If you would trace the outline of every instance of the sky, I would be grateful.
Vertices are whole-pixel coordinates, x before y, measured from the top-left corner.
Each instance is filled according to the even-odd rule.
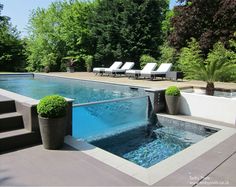
[[[37,8],[38,7],[43,8],[47,8],[51,3],[57,1],[55,0],[0,0],[0,3],[4,5],[4,6],[3,10],[1,14],[5,16],[7,16],[11,18],[11,24],[12,22],[13,26],[16,26],[18,31],[20,31],[22,37],[27,36],[27,30],[26,30],[28,22],[28,19],[32,10]],[[176,4],[175,1],[176,0],[170,0],[170,8],[171,8]]]

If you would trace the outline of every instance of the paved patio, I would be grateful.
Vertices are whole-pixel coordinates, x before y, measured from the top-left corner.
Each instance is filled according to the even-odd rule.
[[[171,81],[163,79],[163,81],[161,78],[151,81],[148,79],[130,79],[126,77],[122,76],[118,76],[114,77],[110,76],[104,76],[96,75],[93,73],[81,72],[69,73],[63,72],[59,72],[61,73],[50,73],[45,75],[53,75],[67,77],[76,78],[85,80],[89,80],[105,82],[128,85],[145,87],[152,88],[165,88],[169,86],[175,85],[181,87],[196,86],[205,87],[206,83],[202,81],[191,81],[185,80]],[[236,83],[229,83],[215,82],[215,87],[219,88],[232,89],[236,89]]]
[[[147,185],[113,168],[66,145],[64,146],[63,150],[51,151],[43,149],[42,145],[36,146],[0,155],[0,186],[84,186],[147,186]],[[235,144],[236,140],[236,134],[209,151],[183,167],[155,184],[152,186],[214,186],[236,186],[236,180],[235,176],[236,166],[236,148]]]
[[[42,145],[35,146],[7,153],[0,155],[0,186],[87,186],[147,186],[147,185],[99,161],[89,156],[66,145],[62,150],[52,151],[43,149]],[[236,134],[229,138],[212,149],[158,182],[153,186],[236,186],[236,179],[235,175],[236,167]],[[51,73],[48,75],[56,75],[70,77],[74,77],[87,80],[92,80],[138,86],[143,86],[153,88],[162,88],[170,85],[185,86],[204,86],[206,83],[199,81],[185,81],[177,82],[162,80],[151,81],[147,80],[135,80],[122,77],[112,78],[114,77],[96,76],[91,73]],[[222,84],[224,83],[216,83],[216,87],[236,89],[236,84],[232,83]],[[206,121],[203,119],[197,119],[201,121]],[[186,118],[193,118],[187,115]],[[228,124],[219,124],[228,126]]]

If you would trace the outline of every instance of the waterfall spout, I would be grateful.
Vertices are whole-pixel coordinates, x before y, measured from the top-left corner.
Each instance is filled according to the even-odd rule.
[[[158,120],[157,116],[154,111],[149,97],[148,98],[148,112],[147,110],[148,116],[148,121],[146,129],[146,134],[147,132],[146,136],[149,138],[153,137],[153,136],[155,137],[156,136],[154,132],[155,129],[156,131],[156,129],[161,127],[161,126]]]

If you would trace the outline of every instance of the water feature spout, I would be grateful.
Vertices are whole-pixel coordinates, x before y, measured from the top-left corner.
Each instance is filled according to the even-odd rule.
[[[161,126],[158,120],[156,113],[154,112],[150,98],[148,96],[148,112],[147,110],[148,117],[148,121],[146,129],[146,134],[147,132],[146,136],[150,138],[151,137],[155,136],[154,130],[156,130],[156,129],[161,127]]]

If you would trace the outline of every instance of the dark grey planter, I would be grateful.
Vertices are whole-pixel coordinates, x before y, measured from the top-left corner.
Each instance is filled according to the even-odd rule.
[[[75,71],[75,68],[73,67],[67,67],[67,72],[72,73],[76,72]]]
[[[65,133],[66,123],[66,117],[50,119],[51,118],[45,118],[38,116],[39,120],[39,124],[40,132],[44,148],[47,149],[53,149],[51,150],[59,149],[63,146]]]
[[[167,112],[170,114],[174,115],[178,114],[179,110],[179,100],[180,96],[171,96],[165,95],[166,102]]]

